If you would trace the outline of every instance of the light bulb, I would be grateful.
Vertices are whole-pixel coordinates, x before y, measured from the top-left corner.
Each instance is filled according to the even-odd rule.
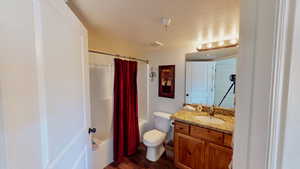
[[[198,47],[198,49],[202,49],[203,45],[201,43]]]
[[[218,44],[218,46],[223,46],[224,45],[224,41],[219,41]]]
[[[212,47],[212,43],[208,43],[207,46],[207,48],[211,48]]]
[[[230,41],[231,44],[236,44],[238,42],[237,39],[233,39],[231,40]]]

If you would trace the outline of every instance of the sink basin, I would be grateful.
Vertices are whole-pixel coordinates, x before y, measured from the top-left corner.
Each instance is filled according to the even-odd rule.
[[[225,123],[225,121],[221,119],[215,117],[205,116],[195,116],[197,117],[193,117],[198,120],[206,123],[221,124]]]

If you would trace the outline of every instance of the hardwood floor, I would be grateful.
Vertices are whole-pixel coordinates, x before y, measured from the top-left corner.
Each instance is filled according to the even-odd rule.
[[[128,157],[121,163],[117,165],[113,164],[110,165],[104,168],[105,169],[176,169],[176,168],[173,163],[173,161],[168,159],[167,158],[165,154],[156,162],[151,162],[149,161],[145,158],[146,152],[145,148],[141,146],[142,147],[139,147],[138,151],[135,155]]]

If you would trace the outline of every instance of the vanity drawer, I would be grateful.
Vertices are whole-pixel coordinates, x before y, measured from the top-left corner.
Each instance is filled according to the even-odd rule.
[[[232,135],[224,134],[224,145],[230,147],[232,147]]]
[[[175,124],[175,132],[177,132],[188,135],[189,133],[189,125],[187,124],[176,121]]]
[[[190,136],[191,135],[193,137],[202,139],[210,141],[216,143],[220,145],[223,145],[224,138],[223,133],[217,132],[218,131],[213,131],[213,130],[200,127],[195,126],[191,126]]]

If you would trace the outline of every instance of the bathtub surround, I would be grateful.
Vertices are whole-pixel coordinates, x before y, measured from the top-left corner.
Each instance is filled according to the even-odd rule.
[[[114,92],[114,139],[114,161],[118,163],[122,161],[125,156],[131,155],[135,153],[140,143],[140,137],[138,119],[138,111],[137,78],[137,62],[118,59],[115,59]]]
[[[92,127],[97,129],[95,136],[96,137],[101,140],[109,139],[112,135],[113,111],[113,78],[114,68],[113,64],[108,64],[104,63],[101,65],[90,65],[90,79],[91,101],[91,110],[92,114],[91,115]],[[107,63],[112,63],[114,59],[109,58],[111,62]]]
[[[139,118],[142,120],[146,120],[146,122],[149,118],[148,107],[149,95],[148,88],[149,90],[148,73],[148,65],[143,62],[138,62],[137,84],[138,88],[138,92]],[[107,97],[113,97],[113,87],[114,65],[114,58],[110,56],[103,55],[90,53],[89,56],[89,61],[90,65],[97,67],[97,65],[101,67],[105,66],[106,68],[111,67],[112,69],[112,75],[109,74],[109,79],[105,79],[110,81],[112,77],[111,86],[107,87],[108,88],[103,88],[104,91],[97,89],[96,93],[97,92],[99,91],[98,95],[100,95],[93,99],[100,99],[99,96],[103,96],[101,94],[103,91],[106,95],[102,98]],[[92,117],[92,122],[94,126],[96,124],[100,127],[104,128],[103,123],[103,122],[106,118],[101,117],[97,117],[96,119]],[[110,129],[112,129],[112,124],[107,122],[112,121],[112,116],[113,112],[114,111],[110,110],[108,112],[104,112],[108,115],[104,115],[110,118],[109,120],[104,123],[109,123]],[[98,75],[101,77],[93,77],[99,79],[96,83],[103,84],[103,83],[108,84],[108,82],[103,82],[101,75]],[[108,130],[108,133],[112,133],[112,131],[113,130]],[[98,138],[99,134],[98,130],[96,134]],[[90,93],[93,97],[94,93],[94,92]],[[111,91],[110,95],[107,94]],[[109,70],[105,70],[106,73]],[[94,91],[93,87],[91,90]],[[108,75],[105,75],[105,77],[108,76]],[[112,102],[111,100],[111,104],[112,106]],[[99,109],[95,110],[98,111]],[[92,115],[93,116],[94,112]],[[101,116],[103,115],[98,115]]]

